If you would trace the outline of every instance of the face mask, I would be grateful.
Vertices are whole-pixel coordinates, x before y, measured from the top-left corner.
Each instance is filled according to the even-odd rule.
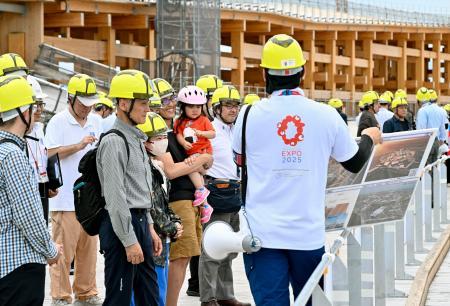
[[[160,156],[166,153],[168,145],[168,139],[161,139],[163,140],[158,140],[150,142],[152,143],[151,155],[152,154],[156,156]]]

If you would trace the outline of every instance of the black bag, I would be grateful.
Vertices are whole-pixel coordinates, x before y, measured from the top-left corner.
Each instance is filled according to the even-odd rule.
[[[105,135],[113,133],[116,134],[122,138],[126,145],[128,159],[130,154],[129,146],[124,134],[118,130],[112,129],[101,136],[98,145],[93,149],[89,151],[84,155],[79,164],[78,170],[82,175],[75,182],[73,187],[75,211],[77,220],[79,221],[83,228],[89,235],[93,236],[98,234],[105,205],[105,200],[101,193],[101,186],[98,175],[97,169],[96,158],[98,146]]]
[[[211,191],[208,197],[208,203],[214,208],[214,212],[221,213],[231,213],[238,212],[242,204],[240,193],[240,185],[238,182],[214,180],[207,184],[207,188]]]
[[[48,178],[49,178],[48,187],[50,189],[55,190],[63,186],[63,180],[62,176],[61,169],[60,161],[58,153],[48,158],[47,170]]]

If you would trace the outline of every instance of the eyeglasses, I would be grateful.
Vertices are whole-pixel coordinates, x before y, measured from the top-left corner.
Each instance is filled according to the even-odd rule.
[[[170,105],[172,102],[176,102],[176,95],[172,95],[172,96],[164,98],[161,99],[162,108],[163,107]]]
[[[237,109],[241,108],[240,107],[240,105],[236,104],[224,104],[223,107],[228,110]]]

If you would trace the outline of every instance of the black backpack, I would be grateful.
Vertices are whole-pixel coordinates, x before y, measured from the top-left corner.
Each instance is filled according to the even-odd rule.
[[[128,159],[130,154],[128,143],[124,134],[118,130],[112,129],[101,136],[97,146],[93,149],[87,152],[80,161],[78,168],[78,170],[82,175],[75,182],[73,187],[75,211],[77,220],[79,221],[83,228],[89,235],[93,236],[98,234],[103,214],[104,214],[105,200],[101,193],[101,186],[98,175],[96,159],[98,147],[104,136],[113,133],[121,137],[124,141],[126,146]]]

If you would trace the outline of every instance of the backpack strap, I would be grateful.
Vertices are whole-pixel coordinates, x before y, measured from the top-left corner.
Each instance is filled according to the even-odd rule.
[[[6,143],[10,143],[14,144],[20,148],[21,149],[23,148],[15,141],[9,138],[2,138],[4,139],[0,139],[0,144]]]
[[[101,135],[99,142],[100,143],[103,138],[104,137],[109,134],[115,134],[122,138],[124,140],[127,152],[128,161],[129,161],[130,155],[130,151],[128,142],[124,134],[120,131],[116,129],[112,129]]]
[[[251,105],[249,105],[246,109],[244,114],[243,121],[242,130],[241,145],[241,149],[242,155],[241,153],[242,163],[242,169],[241,186],[241,190],[242,206],[245,206],[246,202],[246,193],[248,178],[247,168],[246,151],[246,128],[248,115],[251,107]]]

